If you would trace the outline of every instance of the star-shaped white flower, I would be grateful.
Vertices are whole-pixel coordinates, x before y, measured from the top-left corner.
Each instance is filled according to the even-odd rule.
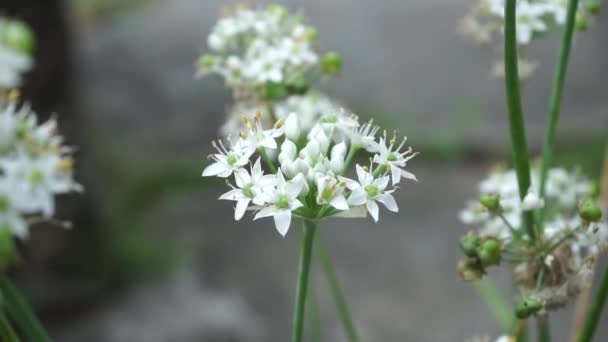
[[[361,205],[365,204],[369,213],[376,222],[378,221],[379,208],[376,202],[382,203],[389,210],[393,212],[398,212],[398,208],[394,198],[391,193],[395,190],[386,190],[390,179],[387,175],[376,179],[375,180],[371,172],[365,171],[358,163],[356,166],[356,170],[358,178],[358,182],[352,180],[344,179],[348,188],[352,191],[347,202],[351,205]]]
[[[337,180],[336,178],[328,176],[324,176],[317,179],[317,197],[316,199],[317,203],[323,205],[328,204],[337,209],[342,211],[350,209],[348,203],[344,194],[346,183],[345,179]]]
[[[375,140],[376,135],[380,128],[380,127],[374,124],[372,119],[359,127],[352,130],[349,135],[350,141],[352,146],[361,147],[370,152],[378,152],[378,144]]]
[[[226,178],[230,176],[235,171],[244,167],[249,161],[249,159],[255,150],[248,145],[243,143],[243,140],[238,140],[235,144],[231,144],[231,149],[226,149],[220,139],[219,144],[214,141],[212,143],[219,153],[214,154],[209,157],[215,161],[215,162],[205,168],[201,176],[216,176]]]
[[[235,213],[234,216],[235,220],[240,220],[243,216],[250,203],[261,206],[265,204],[262,194],[265,189],[274,186],[276,182],[276,177],[273,175],[264,175],[261,166],[260,158],[258,158],[251,169],[251,173],[244,169],[245,168],[234,171],[236,186],[232,186],[232,190],[229,191],[220,196],[219,199],[226,200],[236,201]]]
[[[408,138],[404,138],[399,146],[395,147],[396,143],[394,138],[387,142],[384,138],[380,138],[380,141],[377,146],[378,150],[376,155],[374,155],[373,162],[385,166],[390,170],[392,178],[392,183],[395,184],[399,183],[400,179],[404,178],[413,180],[417,180],[415,175],[405,170],[404,168],[409,160],[417,155],[417,153],[413,153],[412,149],[410,148],[402,152],[400,151]]]
[[[257,212],[254,218],[255,221],[260,218],[272,216],[274,220],[277,231],[283,236],[287,235],[290,225],[293,211],[304,205],[297,199],[303,191],[306,182],[303,176],[300,174],[290,181],[286,181],[280,169],[277,171],[276,186],[263,194],[264,202],[268,204]]]
[[[278,147],[275,139],[283,135],[283,129],[277,128],[264,129],[261,120],[261,114],[259,111],[254,114],[253,125],[246,116],[242,118],[246,121],[247,133],[240,134],[243,140],[242,144],[254,150],[261,148],[275,149]]]

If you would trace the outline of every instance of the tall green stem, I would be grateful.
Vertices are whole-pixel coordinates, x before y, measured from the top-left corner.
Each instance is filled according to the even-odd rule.
[[[551,342],[551,335],[550,330],[549,319],[548,315],[543,315],[545,316],[540,316],[537,318],[538,340],[540,342]]]
[[[360,340],[356,331],[348,305],[342,289],[341,288],[330,257],[320,239],[317,240],[317,251],[320,261],[322,267],[332,295],[334,299],[339,316],[349,342],[357,342]]]
[[[571,47],[578,5],[579,0],[570,0],[568,6],[565,27],[562,37],[558,61],[555,70],[549,113],[548,122],[546,128],[543,145],[543,158],[541,172],[539,193],[540,197],[544,197],[545,193],[546,178],[553,159],[553,148],[557,124],[559,117],[562,95]],[[539,229],[543,229],[542,225],[544,220],[545,210],[541,209],[539,219]]]
[[[0,311],[0,340],[4,342],[19,342],[19,339],[12,327],[8,319],[4,313]]]
[[[506,93],[509,116],[511,141],[515,166],[518,182],[520,197],[522,201],[530,187],[530,171],[521,101],[518,66],[518,59],[516,33],[516,0],[507,0],[505,10],[505,73]],[[533,226],[533,213],[530,211],[523,211],[523,226],[533,242],[537,238]]]
[[[608,297],[608,269],[606,269],[599,288],[597,293],[592,302],[592,306],[586,318],[585,323],[581,332],[578,338],[578,342],[591,342],[593,337],[602,313],[603,308],[606,302],[606,298]]]
[[[316,223],[311,221],[305,220],[303,229],[304,231],[303,238],[301,242],[297,284],[295,305],[293,319],[293,325],[292,342],[301,342],[302,340],[305,315],[306,298],[310,269],[310,265],[312,250],[314,243],[314,237],[316,229]]]

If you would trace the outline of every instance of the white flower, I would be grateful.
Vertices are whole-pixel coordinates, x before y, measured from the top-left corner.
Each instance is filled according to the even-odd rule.
[[[378,152],[378,144],[375,140],[377,132],[379,131],[380,127],[374,124],[372,119],[364,124],[357,128],[352,130],[349,135],[349,138],[352,146],[361,147],[370,152]]]
[[[0,229],[6,229],[10,231],[19,238],[26,238],[29,234],[26,223],[18,209],[14,207],[15,197],[18,193],[18,189],[15,189],[15,184],[5,178],[0,179]]]
[[[249,161],[249,159],[255,150],[248,145],[242,143],[242,140],[238,140],[237,143],[231,145],[229,150],[225,148],[221,140],[219,140],[219,144],[212,142],[213,147],[217,149],[218,153],[210,156],[215,162],[204,169],[202,176],[216,176],[224,178],[229,177],[232,173],[246,165]]]
[[[343,178],[341,180],[345,181],[348,188],[352,191],[348,201],[349,204],[354,205],[361,205],[365,204],[369,213],[376,222],[378,221],[378,217],[379,209],[376,201],[384,204],[387,209],[394,212],[398,212],[398,207],[391,193],[395,190],[385,190],[389,183],[390,178],[385,176],[375,179],[371,171],[369,172],[365,171],[358,163],[356,166],[356,170],[358,178],[358,182]]]
[[[290,113],[285,120],[283,127],[284,132],[286,137],[287,138],[291,140],[297,141],[300,135],[300,126],[298,118],[296,113]]]
[[[288,182],[285,179],[280,169],[277,171],[276,186],[268,191],[263,193],[264,202],[268,204],[257,212],[254,218],[255,221],[260,218],[272,216],[274,220],[277,231],[283,236],[287,234],[291,222],[292,212],[304,205],[297,199],[303,191],[305,182],[301,177]]]
[[[274,186],[276,182],[276,179],[274,175],[264,175],[261,166],[260,158],[258,158],[251,169],[251,173],[244,169],[240,169],[234,172],[235,176],[236,187],[220,196],[219,199],[226,200],[236,201],[235,214],[235,220],[240,220],[243,216],[250,203],[261,206],[265,204],[262,196],[264,189]]]
[[[415,176],[404,169],[408,160],[416,156],[417,154],[413,152],[411,148],[409,148],[402,152],[400,151],[404,145],[407,139],[405,136],[400,145],[395,148],[396,142],[394,138],[388,142],[384,138],[380,138],[380,141],[377,146],[378,154],[374,155],[373,161],[390,169],[393,184],[399,183],[400,179],[404,178],[413,180],[417,180]]]
[[[323,129],[327,134],[333,141],[338,142],[347,139],[350,135],[353,130],[359,127],[358,118],[352,114],[348,116],[343,108],[338,111],[330,112],[325,114],[321,120],[320,124]]]
[[[245,115],[243,118],[247,123],[246,124],[248,129],[247,133],[241,134],[243,141],[243,145],[253,150],[261,148],[276,149],[277,145],[275,139],[283,134],[283,130],[273,128],[265,130],[262,126],[260,112],[258,112],[254,115],[253,124],[250,123],[248,119]]]
[[[544,207],[544,200],[538,196],[535,192],[531,191],[529,191],[526,195],[522,201],[521,206],[522,210],[527,211],[529,211],[537,209]]]
[[[21,85],[21,75],[30,70],[33,64],[31,57],[28,56],[22,53],[11,49],[5,46],[0,41],[0,88],[8,89],[15,88]]]
[[[335,173],[341,173],[344,167],[346,153],[347,149],[346,143],[342,142],[341,143],[334,145],[331,150],[330,155],[329,164],[329,168]]]
[[[346,183],[344,180],[337,180],[336,178],[327,176],[317,178],[317,190],[318,192],[316,200],[318,204],[325,205],[323,204],[328,204],[336,209],[344,211],[349,209],[348,203],[344,194]]]

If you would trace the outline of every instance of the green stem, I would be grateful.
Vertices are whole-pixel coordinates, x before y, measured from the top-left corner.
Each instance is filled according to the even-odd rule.
[[[17,335],[13,329],[8,319],[4,313],[0,311],[0,340],[4,342],[18,342],[19,340],[18,336]]]
[[[309,295],[307,299],[308,306],[307,309],[309,313],[308,315],[309,319],[310,335],[312,342],[321,342],[321,328],[320,315],[318,303],[318,299],[314,285],[310,283],[309,290]]]
[[[330,257],[320,239],[318,239],[317,246],[317,251],[320,261],[322,267],[332,295],[335,301],[339,316],[349,342],[357,342],[360,340],[356,331],[348,305],[344,294],[339,283],[335,270]]]
[[[591,342],[601,316],[603,308],[606,302],[606,298],[608,297],[608,268],[604,273],[604,275],[600,284],[597,294],[592,302],[592,306],[586,318],[586,320],[582,330],[578,338],[578,342]]]
[[[293,319],[293,327],[292,342],[302,342],[306,299],[312,249],[314,242],[314,237],[316,229],[316,223],[311,221],[305,220],[304,223],[304,235],[301,242],[297,284],[295,305]]]
[[[551,97],[548,122],[545,133],[543,145],[543,158],[540,179],[539,197],[543,198],[545,194],[546,181],[549,169],[551,165],[553,157],[553,148],[556,129],[560,111],[561,101],[571,47],[578,5],[578,0],[570,0],[568,5],[566,21],[561,43],[558,62],[556,66]],[[542,208],[539,215],[539,227],[542,233],[545,212]]]
[[[351,163],[353,159],[357,152],[360,148],[359,146],[351,146],[347,155],[345,159],[344,166],[341,171],[339,175],[343,175],[346,170]]]
[[[268,168],[269,168],[271,172],[276,174],[277,170],[272,161],[267,154],[267,153],[264,147],[260,147],[259,150],[260,155],[265,162]]]
[[[548,315],[544,315],[537,317],[537,321],[538,337],[539,342],[551,342],[551,335],[550,330],[549,319]]]
[[[511,232],[511,236],[512,235],[514,239],[518,240],[521,238],[521,234],[506,218],[503,214],[499,214],[498,216],[500,217],[504,224],[508,227]]]
[[[519,189],[520,199],[524,198],[530,186],[530,169],[527,148],[520,91],[516,35],[516,0],[507,0],[505,10],[505,71],[506,95],[509,114],[510,130],[512,148]],[[523,211],[523,224],[527,233],[532,241],[536,240],[536,236],[533,225],[533,213],[530,211]]]
[[[474,283],[475,287],[494,315],[495,318],[499,323],[505,332],[511,332],[515,327],[516,321],[513,312],[513,308],[504,297],[493,282],[488,278]]]

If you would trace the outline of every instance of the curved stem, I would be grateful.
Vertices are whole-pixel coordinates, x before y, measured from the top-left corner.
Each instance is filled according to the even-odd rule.
[[[543,156],[539,188],[539,196],[544,198],[545,192],[546,179],[553,159],[553,148],[556,129],[560,111],[561,101],[571,46],[579,0],[570,0],[568,5],[566,21],[561,43],[558,62],[556,66],[550,103],[549,116],[544,138],[543,147]],[[545,210],[541,208],[539,219],[539,227],[542,233]]]
[[[606,302],[606,298],[608,297],[608,268],[604,273],[604,275],[597,293],[592,302],[592,306],[587,316],[585,323],[581,332],[578,339],[578,342],[591,342],[598,324],[604,306]]]
[[[304,230],[303,238],[301,242],[297,284],[295,305],[293,319],[293,325],[292,342],[302,342],[306,299],[312,249],[314,242],[314,236],[316,229],[316,223],[305,219],[303,228]]]
[[[359,338],[355,328],[349,308],[344,294],[341,288],[330,257],[320,239],[318,239],[317,246],[317,252],[329,287],[333,298],[334,298],[339,317],[344,329],[349,342],[358,342]]]
[[[0,311],[0,340],[6,342],[19,342],[19,339],[12,327],[8,319],[4,313]]]
[[[509,114],[510,130],[512,149],[518,182],[520,197],[522,201],[530,187],[530,169],[527,148],[521,101],[519,78],[516,33],[516,0],[507,0],[505,10],[505,73],[506,95]],[[523,225],[532,242],[537,238],[533,226],[533,213],[530,211],[523,211]]]

